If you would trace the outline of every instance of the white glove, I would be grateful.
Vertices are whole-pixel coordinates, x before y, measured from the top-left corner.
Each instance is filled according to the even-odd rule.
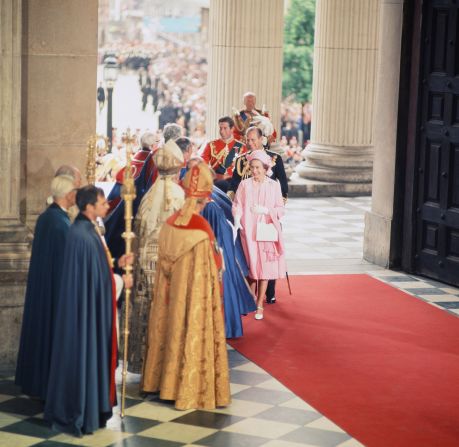
[[[116,296],[116,300],[118,300],[124,287],[124,282],[122,278],[119,274],[114,274],[115,286]]]
[[[254,205],[251,209],[253,213],[261,215],[265,215],[269,213],[269,209],[266,207],[259,205]]]

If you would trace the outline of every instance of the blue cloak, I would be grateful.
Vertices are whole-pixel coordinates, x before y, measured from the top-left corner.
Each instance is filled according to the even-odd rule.
[[[80,436],[84,433],[90,433],[103,426],[112,415],[112,402],[110,398],[110,389],[113,384],[113,325],[115,316],[113,312],[112,275],[105,250],[92,222],[80,213],[68,234],[57,315],[49,378],[50,387],[48,389],[45,408],[45,419],[52,423],[53,428]]]
[[[59,287],[62,271],[65,245],[70,225],[70,221],[66,212],[56,204],[52,203],[39,217],[36,224],[28,276],[20,343],[16,371],[15,383],[20,386],[23,393],[44,400],[46,396],[52,344],[54,333],[54,324],[56,317],[56,306],[59,295]]]
[[[225,270],[223,274],[223,295],[225,318],[225,326],[226,338],[232,338],[241,337],[243,334],[241,315],[251,312],[256,310],[256,305],[250,289],[240,268],[237,261],[236,251],[233,239],[233,231],[219,205],[215,202],[211,200],[205,207],[201,214],[209,223],[214,233],[219,246],[223,249],[223,254],[225,266]]]
[[[233,224],[234,222],[232,211],[232,202],[230,198],[222,191],[218,187],[214,186],[212,192],[212,199],[223,211],[226,219]],[[247,262],[244,255],[241,243],[239,231],[235,243],[235,251],[236,259],[242,272],[245,278],[248,274],[248,267]]]
[[[214,185],[212,192],[212,198],[220,207],[223,211],[227,220],[228,220],[232,223],[234,222],[232,212],[232,202],[228,196],[222,190],[215,186]]]
[[[125,206],[122,198],[112,212],[104,219],[105,231],[105,238],[110,249],[112,256],[117,259],[123,255],[125,251],[125,243],[122,234],[125,228],[124,214]],[[133,203],[133,216],[135,217],[141,201],[143,197],[153,184],[153,178],[156,178],[156,175],[151,173],[150,170],[156,171],[156,166],[151,167],[151,163],[152,153],[150,153],[145,160],[141,170],[137,178],[135,178],[136,197]],[[122,184],[117,182],[109,194],[106,200],[110,201],[119,199],[121,195]]]

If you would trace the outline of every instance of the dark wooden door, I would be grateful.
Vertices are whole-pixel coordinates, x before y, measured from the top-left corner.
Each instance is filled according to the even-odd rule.
[[[459,285],[459,47],[458,4],[452,0],[430,0],[424,2],[422,16],[421,62],[420,73],[421,81],[420,85],[418,149],[419,156],[417,164],[416,237],[414,263],[416,272],[452,284]]]

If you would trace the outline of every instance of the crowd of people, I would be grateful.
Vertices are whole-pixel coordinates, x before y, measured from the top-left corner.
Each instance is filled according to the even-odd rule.
[[[163,129],[164,125],[170,122],[180,124],[184,129],[185,135],[192,138],[198,146],[204,141],[205,129],[205,117],[207,66],[206,52],[182,41],[170,41],[163,39],[159,39],[154,43],[143,43],[141,47],[120,45],[101,49],[99,62],[103,63],[104,59],[109,56],[116,57],[122,72],[133,72],[137,73],[141,95],[141,109],[153,113],[159,113],[159,130]]]
[[[304,104],[292,103],[286,100],[281,105],[281,131],[280,146],[284,155],[284,161],[292,168],[304,160],[306,152],[310,140],[312,109],[311,104],[307,103]]]
[[[114,176],[115,184],[106,198],[103,190],[91,184],[82,187],[80,171],[70,166],[60,167],[51,183],[52,202],[37,221],[26,293],[23,322],[15,381],[23,393],[45,401],[44,417],[54,429],[80,436],[93,432],[107,423],[117,402],[115,375],[118,359],[118,314],[128,312],[130,338],[126,369],[139,377],[139,392],[159,394],[160,399],[174,401],[177,409],[210,409],[231,404],[226,339],[243,337],[243,319],[252,316],[259,321],[265,318],[265,303],[275,304],[275,281],[287,275],[281,221],[289,192],[282,156],[270,150],[277,136],[268,112],[257,109],[255,93],[247,92],[243,99],[245,107],[232,115],[222,116],[218,122],[220,136],[198,151],[182,125],[175,122],[165,123],[161,135],[148,131],[134,140],[139,145],[128,171],[122,166]],[[124,253],[125,208],[132,205],[136,238],[133,253]],[[126,178],[132,178],[136,198],[128,204],[121,193]],[[123,288],[132,290],[132,304],[128,311],[123,300]],[[121,273],[131,265],[133,274]]]
[[[138,78],[138,87],[141,93],[141,103],[138,107],[145,111],[158,114],[158,138],[162,138],[162,130],[167,123],[176,123],[182,126],[184,135],[190,138],[198,148],[206,142],[206,131],[205,127],[206,113],[205,106],[206,100],[207,61],[205,52],[185,42],[159,39],[154,43],[126,46],[126,44],[100,49],[100,64],[107,57],[116,57],[122,72],[134,72]],[[283,154],[283,158],[291,170],[305,158],[305,151],[310,139],[312,109],[310,103],[300,104],[286,97],[281,104],[281,121],[279,136],[279,149]],[[105,169],[106,173],[105,178],[98,177],[102,180],[113,180],[109,170],[117,171],[124,161],[124,150],[118,130],[113,129],[113,152],[107,156],[101,163],[114,169]],[[106,97],[100,85],[98,91],[99,105],[104,104]],[[141,130],[137,128],[136,135],[140,137]],[[113,157],[116,161],[111,161]]]

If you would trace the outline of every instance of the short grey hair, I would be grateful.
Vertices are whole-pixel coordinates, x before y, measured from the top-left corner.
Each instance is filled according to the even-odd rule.
[[[182,126],[179,125],[175,123],[169,123],[164,126],[163,134],[164,138],[165,143],[166,142],[171,139],[175,141],[176,140],[181,137],[182,133]]]
[[[155,133],[149,132],[145,132],[141,137],[140,143],[141,143],[142,148],[150,148],[153,144],[157,143],[158,139]]]
[[[252,126],[248,128],[245,133],[246,137],[251,133],[254,132],[256,132],[259,138],[261,138],[263,137],[263,133],[261,129],[259,127],[255,126]]]
[[[77,172],[76,168],[69,165],[61,165],[56,171],[54,175],[54,177],[63,176],[68,176],[72,178],[73,180],[77,177]]]
[[[244,93],[243,98],[245,99],[247,97],[252,96],[256,98],[256,94],[253,92],[247,91],[249,92]]]
[[[58,199],[63,197],[73,190],[74,190],[74,178],[68,175],[59,175],[54,177],[51,183],[51,194],[54,199]]]

